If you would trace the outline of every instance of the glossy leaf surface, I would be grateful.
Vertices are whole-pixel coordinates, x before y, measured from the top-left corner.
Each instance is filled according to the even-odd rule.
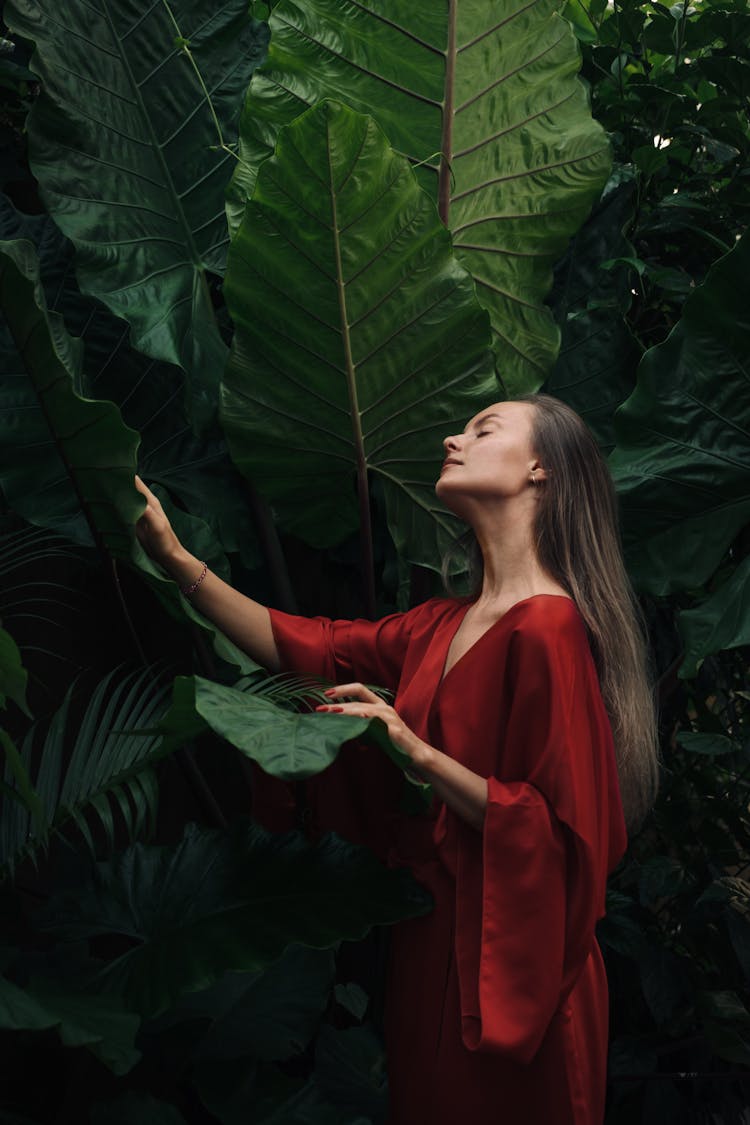
[[[301,780],[319,773],[334,761],[342,744],[352,739],[364,738],[375,743],[402,768],[410,767],[410,759],[391,743],[383,721],[341,714],[313,713],[302,714],[283,708],[263,696],[195,676],[175,678],[172,706],[161,724],[168,745],[194,738],[209,728],[259,764],[266,773],[287,780]]]
[[[196,436],[183,409],[186,375],[174,365],[154,360],[134,350],[128,342],[128,323],[112,314],[104,305],[81,292],[74,275],[74,248],[48,216],[19,213],[8,198],[0,193],[0,239],[26,239],[34,244],[39,256],[41,280],[49,309],[61,315],[70,334],[80,338],[82,350],[79,393],[91,398],[108,399],[118,407],[126,425],[139,432],[141,440],[137,451],[138,471],[149,486],[162,485],[189,511],[208,523],[227,551],[239,551],[248,566],[258,566],[258,554],[242,479],[229,458],[224,439],[219,432]],[[195,554],[200,549],[189,538],[184,541]]]
[[[267,36],[264,26],[249,22],[245,0],[183,0],[145,5],[138,0],[66,0],[63,10],[54,0],[11,0],[3,14],[12,30],[36,43],[31,65],[43,87],[28,125],[32,167],[50,214],[76,247],[78,280],[84,292],[94,294],[131,325],[134,346],[151,356],[182,366],[193,382],[193,415],[203,421],[212,413],[225,350],[215,322],[206,274],[223,270],[228,240],[222,195],[234,163],[231,153],[217,149],[218,134],[200,82],[175,38],[180,35],[189,40],[223,127],[231,136],[253,66],[264,56]]]
[[[299,943],[320,949],[363,937],[371,927],[424,913],[431,907],[428,897],[405,870],[388,870],[367,851],[329,834],[312,848],[298,833],[271,835],[255,825],[245,826],[232,840],[220,833],[189,825],[180,843],[169,847],[134,845],[108,862],[99,863],[93,880],[84,890],[62,894],[51,902],[46,916],[48,928],[68,939],[111,933],[130,936],[134,946],[101,969],[96,986],[123,993],[140,1013],[155,1015],[166,1010],[180,994],[207,987],[228,970],[256,971],[272,963],[291,944]]]
[[[243,116],[239,164],[232,189],[234,222],[261,164],[273,148],[278,129],[323,97],[338,98],[360,112],[372,113],[393,146],[420,167],[420,181],[439,205],[441,216],[453,233],[458,257],[475,279],[480,300],[490,311],[500,374],[510,392],[536,389],[543,380],[560,344],[556,327],[542,301],[550,285],[552,267],[602,188],[610,165],[605,132],[592,120],[583,86],[576,80],[580,57],[570,26],[559,17],[557,0],[523,3],[518,0],[453,0],[437,5],[430,0],[369,5],[338,0],[283,0],[272,8],[269,57],[253,78]]]
[[[382,482],[388,524],[396,545],[412,561],[438,567],[441,553],[462,526],[438,504],[433,491],[443,454],[442,438],[463,428],[470,415],[498,395],[488,345],[487,318],[476,299],[471,278],[451,254],[450,238],[404,158],[394,154],[376,123],[335,102],[325,102],[298,119],[280,134],[277,154],[263,165],[230,254],[224,294],[237,328],[222,393],[222,417],[234,460],[268,497],[283,528],[320,547],[336,544],[357,529],[361,513],[354,484],[373,474]]]
[[[0,477],[8,503],[29,522],[58,531],[82,543],[100,542],[115,557],[128,558],[133,535],[132,528],[143,506],[133,485],[138,435],[124,424],[116,407],[111,402],[84,398],[80,393],[81,344],[69,336],[59,315],[48,312],[40,283],[38,259],[32,245],[24,241],[0,243],[0,305],[8,328],[0,328],[0,350],[7,365],[0,393],[0,426],[2,455]]]
[[[659,594],[704,582],[714,572],[730,542],[750,517],[750,381],[747,370],[747,356],[750,352],[750,306],[746,298],[746,284],[750,266],[750,236],[746,234],[710,271],[703,285],[687,300],[681,320],[664,343],[648,351],[640,363],[637,388],[616,415],[617,447],[609,460],[623,505],[626,542],[634,578],[641,588]]]

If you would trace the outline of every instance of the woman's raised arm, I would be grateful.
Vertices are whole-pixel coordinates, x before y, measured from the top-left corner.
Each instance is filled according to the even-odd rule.
[[[148,554],[184,589],[202,579],[190,596],[195,608],[224,632],[227,637],[259,663],[273,672],[280,670],[281,662],[271,626],[269,611],[266,607],[242,594],[210,571],[202,578],[203,562],[190,553],[182,544],[175,533],[158,499],[136,474],[135,485],[147,501],[146,509],[136,524],[137,537]]]

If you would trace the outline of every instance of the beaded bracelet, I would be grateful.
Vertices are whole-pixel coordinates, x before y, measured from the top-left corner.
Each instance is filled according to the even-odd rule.
[[[195,582],[188,586],[181,586],[180,588],[181,592],[184,596],[189,597],[194,594],[205,578],[207,573],[208,567],[205,561],[202,564],[202,570],[200,575]]]

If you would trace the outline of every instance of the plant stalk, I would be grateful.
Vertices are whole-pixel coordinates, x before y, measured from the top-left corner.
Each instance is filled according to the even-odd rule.
[[[339,236],[336,192],[330,158],[330,148],[329,144],[329,166],[331,190],[332,226],[336,270],[338,302],[342,334],[347,387],[353,432],[360,520],[360,552],[366,614],[372,619],[376,618],[377,608],[373,550],[372,527],[368,481],[367,464],[356,380],[356,372],[350,336],[346,298],[346,284],[344,278]]]
[[[456,60],[456,38],[457,0],[449,0],[448,11],[448,42],[446,52],[445,86],[444,92],[441,146],[441,153],[438,183],[438,210],[442,223],[448,228],[451,197],[451,170],[453,154],[452,145],[452,134],[454,107],[454,91]]]

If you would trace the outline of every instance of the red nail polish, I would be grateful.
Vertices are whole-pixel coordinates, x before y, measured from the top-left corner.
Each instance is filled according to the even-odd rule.
[[[325,689],[323,693],[323,694],[327,696],[331,696],[335,695],[336,691],[336,687],[331,687],[333,688]]]

